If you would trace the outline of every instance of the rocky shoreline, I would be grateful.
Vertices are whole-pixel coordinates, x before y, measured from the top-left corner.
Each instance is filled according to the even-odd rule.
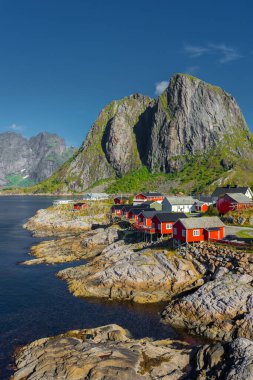
[[[190,346],[183,342],[163,341],[153,343],[150,339],[132,340],[121,327],[115,325],[89,330],[70,332],[57,337],[41,339],[16,352],[16,370],[13,380],[30,379],[43,379],[44,374],[50,379],[58,378],[74,380],[83,379],[171,379],[192,378],[200,380],[209,379],[253,379],[253,373],[253,258],[250,253],[237,251],[231,248],[204,243],[194,245],[176,251],[171,249],[168,243],[158,243],[145,247],[143,243],[136,240],[133,232],[118,225],[100,227],[92,230],[92,223],[107,219],[105,215],[85,217],[78,226],[65,219],[59,221],[60,212],[52,210],[41,210],[24,226],[41,236],[56,234],[57,239],[43,242],[32,248],[31,253],[37,258],[24,262],[28,265],[41,263],[54,264],[61,262],[69,262],[84,259],[89,261],[85,264],[66,268],[56,275],[67,282],[71,294],[80,297],[93,297],[110,300],[120,300],[141,303],[167,302],[167,306],[161,315],[163,323],[168,323],[174,327],[221,342],[202,346]]]
[[[82,212],[75,212],[72,210],[72,206],[67,205],[65,206],[53,206],[46,209],[41,209],[37,211],[37,213],[24,224],[23,227],[33,232],[34,235],[38,237],[70,235],[71,234],[78,233],[90,230],[94,224],[102,225],[108,223],[108,215],[103,212],[103,208],[100,213],[98,208],[97,210],[89,209],[89,211],[92,210],[92,215],[88,214],[88,211]]]
[[[97,328],[72,331],[58,336],[41,339],[25,346],[16,352],[16,371],[11,380],[59,379],[76,380],[86,379],[93,380],[103,379],[108,380],[116,379],[125,380],[155,380],[159,379],[166,380],[186,379],[207,380],[215,379],[232,380],[252,379],[253,351],[253,342],[249,340],[240,338],[228,344],[214,344],[202,346],[193,346],[180,341],[169,340],[153,341],[147,338],[136,340],[131,338],[126,330],[116,325],[110,325]]]

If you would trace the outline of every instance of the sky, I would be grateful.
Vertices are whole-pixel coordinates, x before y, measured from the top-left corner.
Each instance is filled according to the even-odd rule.
[[[4,0],[0,0],[0,133],[6,131],[15,131],[29,137],[43,131],[56,133],[65,138],[67,145],[79,146],[103,107],[114,99],[118,99],[136,92],[156,98],[167,85],[169,79],[174,73],[181,72],[191,74],[213,84],[220,86],[235,97],[239,104],[250,128],[253,132],[253,15],[253,2],[249,0],[176,0]]]

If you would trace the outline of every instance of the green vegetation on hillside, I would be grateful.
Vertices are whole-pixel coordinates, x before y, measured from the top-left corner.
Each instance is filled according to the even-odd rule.
[[[162,189],[174,193],[180,192],[191,193],[200,193],[204,192],[206,188],[221,176],[225,171],[224,167],[221,164],[219,157],[210,153],[203,156],[188,157],[188,161],[180,171],[171,173],[151,173],[145,166],[132,172],[117,180],[106,189],[110,193],[145,191]]]
[[[6,182],[5,188],[10,188],[23,187],[32,186],[34,183],[35,182],[28,178],[25,178],[22,176],[18,174],[13,174],[11,175],[7,175],[5,179],[6,179],[7,183]]]

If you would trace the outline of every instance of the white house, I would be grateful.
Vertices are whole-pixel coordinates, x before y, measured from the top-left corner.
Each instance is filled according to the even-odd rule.
[[[105,193],[87,193],[89,194],[84,194],[83,200],[88,200],[92,201],[103,200],[109,199],[109,195]]]
[[[163,211],[172,212],[183,212],[187,213],[190,212],[195,211],[195,205],[196,199],[190,196],[168,196],[170,197],[165,197],[165,198],[162,203],[162,209]]]

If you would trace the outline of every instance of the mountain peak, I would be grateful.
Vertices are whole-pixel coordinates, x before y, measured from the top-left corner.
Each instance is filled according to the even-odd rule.
[[[172,77],[167,88],[156,100],[140,94],[133,94],[119,100],[114,100],[103,109],[94,123],[77,155],[54,175],[54,185],[55,189],[82,191],[92,186],[98,181],[119,178],[144,166],[151,172],[161,173],[170,173],[182,171],[187,163],[196,160],[200,157],[209,157],[214,151],[217,168],[216,173],[226,170],[231,170],[241,157],[253,157],[252,143],[248,128],[238,105],[233,97],[220,88],[187,74],[178,73]]]

